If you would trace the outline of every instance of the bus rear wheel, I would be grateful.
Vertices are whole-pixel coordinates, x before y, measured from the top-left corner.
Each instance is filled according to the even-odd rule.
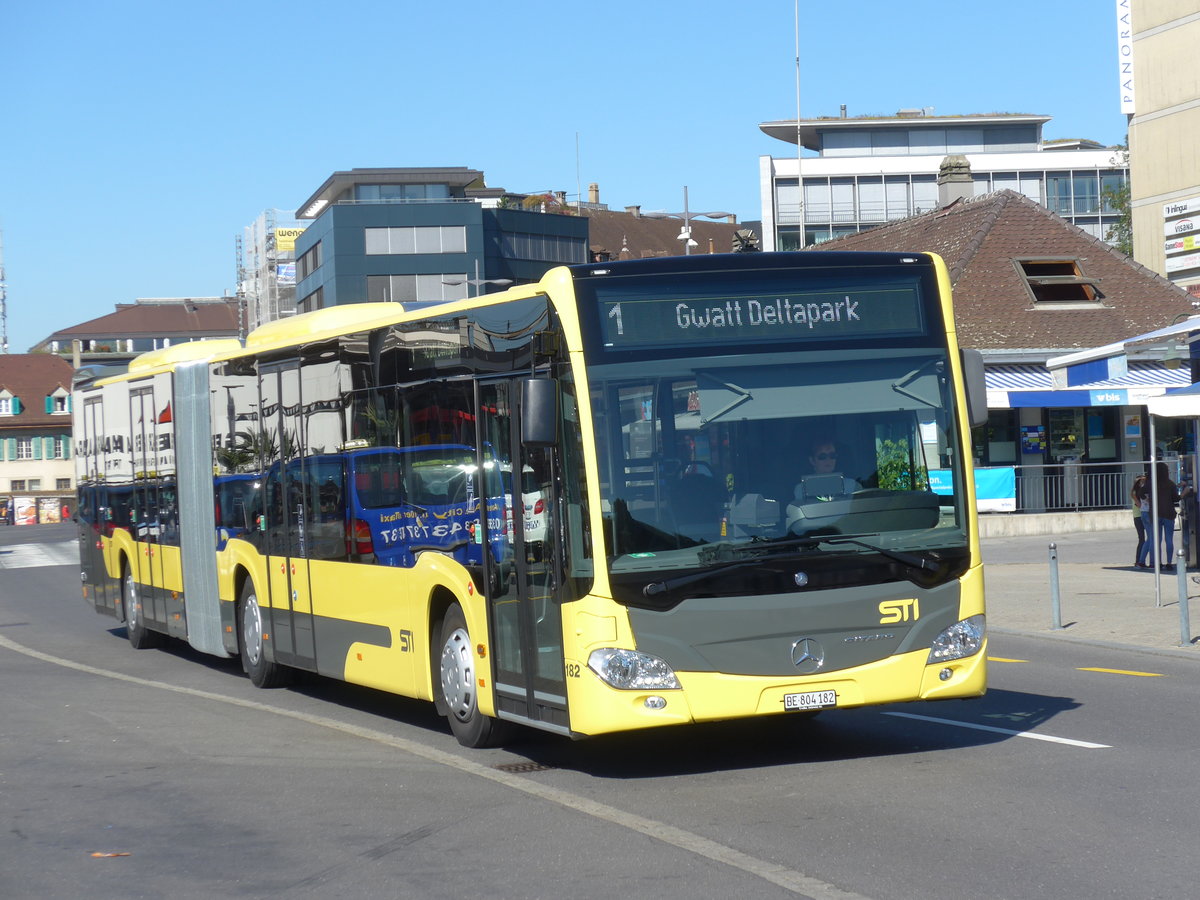
[[[127,636],[132,647],[139,650],[151,648],[161,645],[163,635],[149,629],[143,620],[144,612],[142,608],[137,585],[130,568],[126,566],[122,592],[122,605],[124,609]]]
[[[243,670],[255,686],[261,688],[274,688],[286,684],[289,680],[287,668],[266,658],[263,619],[253,584],[248,578],[243,587],[238,605],[239,649]]]
[[[438,687],[438,707],[446,709],[449,723],[454,736],[464,746],[474,748],[493,746],[503,740],[503,726],[499,721],[481,713],[478,708],[476,659],[471,639],[461,607],[456,602],[448,608],[442,624]]]

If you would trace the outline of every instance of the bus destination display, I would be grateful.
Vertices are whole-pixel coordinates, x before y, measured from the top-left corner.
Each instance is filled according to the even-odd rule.
[[[600,303],[603,347],[614,350],[653,346],[678,346],[682,344],[705,344],[896,337],[920,334],[925,330],[917,286],[906,285],[835,291],[794,292],[784,295],[742,295],[605,300]]]

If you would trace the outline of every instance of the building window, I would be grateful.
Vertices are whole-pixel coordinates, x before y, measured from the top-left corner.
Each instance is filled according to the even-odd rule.
[[[28,460],[33,459],[33,438],[17,438],[17,453],[16,458],[19,460]]]
[[[323,287],[320,287],[302,299],[297,305],[297,312],[301,313],[314,311],[323,307]]]
[[[374,302],[427,303],[437,303],[467,298],[468,294],[467,275],[462,273],[452,274],[420,274],[367,276],[367,300]]]
[[[1072,214],[1071,176],[1069,172],[1049,172],[1046,176],[1047,207],[1053,212],[1061,216],[1068,217]]]
[[[301,280],[307,277],[318,268],[322,263],[322,242],[318,241],[316,244],[303,254],[296,262],[297,276]]]
[[[500,246],[502,255],[515,259],[524,259],[564,263],[580,263],[586,261],[586,248],[583,240],[562,236],[512,232],[505,232],[500,235]]]
[[[1100,208],[1099,181],[1097,174],[1076,172],[1073,176],[1073,205],[1074,213],[1078,215],[1098,214]]]
[[[1094,279],[1083,274],[1076,259],[1048,259],[1014,260],[1029,292],[1036,305],[1055,305],[1079,303],[1096,304],[1100,296]]]
[[[62,491],[71,489],[71,478],[58,478],[56,481],[56,490]]]
[[[356,202],[383,202],[445,200],[450,198],[450,189],[448,183],[432,183],[428,184],[358,184],[354,186],[354,198]]]
[[[67,458],[67,444],[68,438],[65,436],[55,436],[53,439],[53,459],[63,459]]]
[[[37,491],[41,490],[41,478],[32,478],[28,480],[28,491]]]
[[[11,482],[11,490],[15,492],[18,491],[23,491],[27,490],[26,485],[26,481],[23,479],[13,479]]]
[[[0,397],[0,416],[9,416],[13,415],[12,401],[12,397]]]
[[[410,227],[368,228],[364,229],[364,251],[366,255],[396,255],[466,253],[466,226],[412,226]]]

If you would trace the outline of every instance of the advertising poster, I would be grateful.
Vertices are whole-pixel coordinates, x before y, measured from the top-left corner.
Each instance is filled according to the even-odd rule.
[[[14,520],[14,524],[19,525],[32,525],[37,524],[38,520],[37,516],[38,512],[36,500],[30,497],[14,497],[13,502],[15,507]]]
[[[57,523],[61,523],[61,507],[58,498],[40,498],[38,502],[38,521],[44,524]]]
[[[977,507],[979,512],[1013,512],[1016,508],[1015,468],[1011,467],[974,468],[974,477]],[[954,493],[953,472],[949,470],[934,470],[929,470],[930,488],[935,494],[948,495]]]

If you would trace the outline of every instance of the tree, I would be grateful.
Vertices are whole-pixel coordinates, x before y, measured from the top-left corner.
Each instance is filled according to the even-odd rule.
[[[1105,208],[1119,213],[1119,219],[1105,232],[1105,239],[1117,249],[1129,256],[1133,255],[1133,238],[1131,208],[1131,190],[1128,175],[1119,188],[1105,188],[1102,194]],[[1121,165],[1128,173],[1129,161],[1128,136],[1126,142],[1117,146],[1118,154],[1113,161],[1115,165]]]

